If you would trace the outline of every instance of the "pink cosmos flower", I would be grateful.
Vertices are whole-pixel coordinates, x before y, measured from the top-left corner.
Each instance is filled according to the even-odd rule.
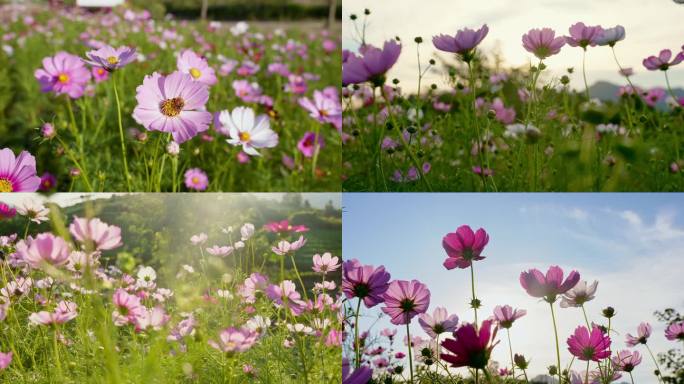
[[[543,28],[541,29],[532,29],[522,36],[523,47],[538,58],[542,60],[548,57],[559,53],[562,47],[567,42],[563,36],[555,37],[555,31],[549,28]]]
[[[4,203],[0,202],[0,219],[9,219],[15,216],[17,212],[16,209]]]
[[[191,50],[187,49],[180,53],[177,58],[177,68],[181,73],[188,74],[192,77],[192,79],[210,86],[215,84],[217,80],[214,69],[209,66],[206,59],[198,55]]]
[[[565,37],[567,44],[573,47],[580,47],[586,50],[587,46],[596,46],[599,39],[602,36],[603,30],[600,26],[586,26],[583,22],[578,22],[570,27],[569,30],[570,36]]]
[[[485,24],[478,30],[466,28],[457,31],[456,36],[451,36],[442,34],[432,37],[433,45],[439,50],[459,54],[463,60],[467,62],[472,59],[473,51],[482,41],[487,35],[489,31],[489,27]]]
[[[325,274],[337,270],[341,265],[338,257],[334,257],[329,253],[327,252],[322,255],[316,254],[313,257],[313,265],[312,269],[316,272]]]
[[[448,315],[446,308],[442,307],[436,307],[433,311],[432,316],[426,313],[420,314],[419,317],[419,323],[422,328],[428,335],[434,339],[441,333],[452,333],[456,328],[459,320],[457,314]]]
[[[324,147],[325,143],[323,136],[319,134],[317,141],[316,138],[316,134],[310,131],[305,133],[301,140],[298,142],[297,147],[300,152],[306,157],[309,158],[313,156],[315,151],[316,145],[315,146],[316,141],[318,142],[318,147],[319,151]]]
[[[672,53],[670,49],[661,50],[658,56],[649,56],[643,60],[643,65],[649,70],[660,70],[664,71],[668,70],[672,66],[674,66],[684,61],[684,51],[677,54],[674,59],[670,60],[672,57]]]
[[[112,318],[116,326],[122,326],[128,324],[136,324],[136,318],[143,315],[143,313],[146,309],[142,305],[139,297],[128,293],[123,289],[120,288],[115,291],[112,298],[115,309],[112,314]]]
[[[610,347],[611,341],[608,335],[604,334],[601,329],[596,326],[593,327],[591,333],[589,331],[585,326],[578,326],[575,330],[574,334],[567,339],[568,348],[569,352],[580,360],[587,361],[591,360],[597,362],[610,356]]]
[[[266,291],[267,296],[272,300],[277,307],[283,307],[290,310],[293,315],[297,316],[303,312],[305,304],[301,299],[300,295],[296,290],[295,284],[289,280],[284,280],[278,285],[270,285]]]
[[[69,227],[70,232],[74,238],[83,244],[92,244],[95,250],[101,251],[114,249],[123,245],[121,238],[121,231],[120,227],[108,224],[103,222],[98,218],[89,219],[87,218],[81,218],[74,216],[74,220]]]
[[[617,353],[616,355],[611,358],[614,368],[618,371],[631,372],[641,361],[641,356],[638,351],[622,350]]]
[[[134,119],[148,130],[152,130],[171,133],[175,142],[182,143],[190,139],[199,133],[207,130],[212,120],[212,114],[204,110],[209,94],[207,87],[204,83],[194,81],[192,76],[176,71],[167,76],[163,76],[156,72],[145,77],[142,85],[138,86],[136,97],[138,104],[134,110],[133,115]]]
[[[356,258],[343,262],[343,271],[342,288],[348,300],[357,297],[362,300],[368,309],[384,301],[384,295],[389,286],[390,274],[386,272],[384,266],[376,268],[371,265],[362,265]]]
[[[92,67],[91,70],[94,79],[96,83],[99,83],[105,81],[109,78],[109,72],[105,69],[101,67]]]
[[[668,326],[665,332],[665,335],[668,340],[680,340],[680,341],[684,340],[684,322],[680,322],[676,323],[673,323]]]
[[[291,243],[285,240],[278,241],[277,247],[272,247],[272,251],[278,255],[283,256],[289,253],[294,252],[298,250],[303,247],[306,243],[306,239],[301,235],[297,241]]]
[[[222,125],[227,128],[229,136],[228,143],[232,145],[241,145],[244,152],[253,156],[260,156],[260,153],[255,149],[262,148],[272,148],[278,145],[279,138],[277,133],[271,129],[268,115],[263,114],[256,116],[253,109],[248,107],[237,107],[231,112],[227,111],[222,111],[219,116],[219,120]]]
[[[255,332],[245,328],[235,329],[237,328],[230,327],[220,332],[219,337],[219,342],[217,342],[209,339],[208,344],[214,348],[225,353],[244,352],[248,350],[256,343],[258,336]]]
[[[331,97],[320,91],[316,90],[313,95],[313,101],[306,97],[300,98],[298,101],[299,105],[309,112],[309,115],[313,118],[322,123],[330,123],[339,131],[342,127],[342,109],[340,100],[338,96]]]
[[[185,182],[186,188],[193,189],[199,191],[203,191],[207,189],[209,183],[207,174],[203,170],[199,168],[191,168],[186,171],[184,175]]]
[[[70,251],[68,244],[60,237],[55,236],[50,233],[42,233],[33,238],[29,237],[16,244],[16,251],[21,258],[33,268],[39,268],[45,263],[57,266],[66,264],[68,260]]]
[[[514,321],[520,318],[526,314],[526,310],[522,309],[514,309],[508,305],[502,306],[496,306],[494,309],[494,319],[501,328],[511,328]]]
[[[391,322],[396,325],[409,323],[413,317],[419,314],[425,313],[429,305],[430,297],[430,293],[426,285],[416,280],[407,281],[403,280],[395,280],[390,283],[388,288],[383,297],[385,305],[382,309],[383,312],[391,317]]]
[[[531,296],[540,298],[544,297],[547,302],[551,303],[555,302],[557,296],[566,292],[572,288],[578,283],[580,276],[577,271],[572,271],[563,282],[563,270],[558,266],[551,266],[548,270],[545,277],[538,269],[531,269],[520,274],[520,282],[522,286],[527,292]]]
[[[500,98],[495,98],[491,106],[492,109],[495,113],[495,119],[504,124],[510,124],[515,121],[516,113],[514,107],[506,108],[503,102]]]
[[[57,181],[56,177],[52,174],[48,172],[44,172],[42,176],[40,177],[41,181],[40,183],[39,190],[44,192],[52,190],[57,185]]]
[[[385,74],[396,62],[401,52],[402,46],[394,40],[389,40],[384,43],[382,50],[371,45],[366,45],[360,48],[360,56],[349,52],[346,60],[343,64],[342,73],[342,82],[345,87],[350,84],[358,84],[370,81],[375,86],[382,86],[385,82]]]
[[[252,273],[244,282],[240,288],[239,293],[244,299],[245,303],[254,303],[256,300],[256,293],[260,291],[265,291],[268,286],[268,278],[265,276],[258,273]]]
[[[36,174],[36,166],[35,159],[28,151],[22,151],[18,157],[15,156],[12,150],[8,148],[0,149],[0,193],[11,192],[33,192],[37,191],[40,185],[40,179]]]
[[[191,236],[190,240],[193,245],[200,245],[204,243],[208,238],[208,237],[205,233],[201,233],[196,235]]]
[[[12,360],[13,353],[11,351],[6,353],[0,352],[0,370],[4,370],[8,367]]]
[[[492,320],[484,320],[478,330],[473,324],[467,323],[458,328],[454,333],[454,338],[448,338],[441,342],[441,346],[450,353],[443,353],[440,355],[441,359],[451,364],[451,367],[469,367],[477,369],[484,369],[487,365],[493,349],[498,343],[495,339],[498,328],[495,327],[493,333],[491,330]]]
[[[255,103],[259,101],[262,94],[259,84],[254,82],[250,83],[249,81],[245,80],[236,80],[232,82],[232,87],[237,97],[238,97],[243,101],[247,103]]]
[[[65,52],[58,52],[55,56],[44,58],[42,62],[43,68],[37,69],[34,75],[41,85],[41,92],[54,92],[59,95],[66,94],[73,99],[80,98],[84,93],[86,85],[90,78],[90,73],[81,59],[77,56],[69,54]]]
[[[136,49],[124,46],[115,49],[109,45],[105,45],[99,49],[87,52],[86,57],[90,60],[83,60],[87,63],[95,67],[103,68],[107,71],[110,72],[123,67],[136,59]]]
[[[135,319],[135,329],[137,332],[145,330],[151,328],[158,331],[162,329],[170,319],[170,315],[166,314],[166,313],[162,307],[156,307],[149,310],[143,307],[139,315]]]
[[[486,257],[480,255],[489,241],[489,237],[485,230],[481,228],[475,232],[467,225],[462,225],[454,233],[449,233],[443,237],[442,245],[448,256],[443,264],[446,269],[450,270],[457,267],[463,269],[468,268],[474,260],[482,260]]]
[[[633,347],[639,344],[647,344],[647,339],[651,336],[652,328],[650,324],[646,322],[642,322],[638,327],[637,332],[637,336],[634,336],[629,333],[626,336],[626,345],[629,347]]]
[[[309,231],[309,228],[303,225],[294,225],[290,224],[288,220],[287,219],[280,221],[270,222],[264,225],[264,229],[268,232],[279,233],[294,232],[296,233],[301,232],[305,232]]]
[[[229,255],[235,249],[231,246],[222,246],[214,245],[214,246],[210,248],[206,248],[206,251],[210,254],[214,256],[219,256],[224,257]]]
[[[624,40],[625,36],[625,31],[624,26],[618,25],[612,28],[603,29],[601,34],[597,40],[597,44],[601,46],[608,46],[613,47],[619,41]]]

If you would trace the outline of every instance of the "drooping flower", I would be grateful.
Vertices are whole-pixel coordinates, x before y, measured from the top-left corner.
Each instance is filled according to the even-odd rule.
[[[617,353],[616,355],[611,358],[614,368],[618,371],[631,372],[641,361],[641,356],[638,351],[622,350]]]
[[[665,50],[661,50],[658,56],[649,56],[643,60],[643,65],[649,70],[659,70],[666,71],[671,67],[676,65],[684,61],[684,51],[680,52],[670,61],[672,57],[672,51],[668,49],[663,49]]]
[[[43,68],[37,69],[34,74],[35,78],[40,82],[42,92],[54,92],[59,95],[66,94],[73,99],[80,98],[84,93],[86,85],[90,78],[90,72],[79,57],[65,52],[59,52],[54,56],[44,58],[42,62]]]
[[[193,189],[198,191],[202,191],[206,190],[209,184],[208,176],[202,169],[198,168],[191,168],[186,171],[184,175],[185,184],[188,189]]]
[[[16,212],[23,216],[26,216],[31,221],[37,224],[50,220],[48,216],[50,212],[43,204],[35,200],[31,199],[26,199],[16,206]]]
[[[74,220],[69,227],[70,232],[75,239],[87,246],[91,246],[96,250],[104,251],[105,250],[111,250],[116,248],[122,246],[121,231],[120,227],[102,222],[99,218],[88,219],[74,216]]]
[[[0,352],[0,370],[4,370],[8,367],[12,360],[13,353],[11,351],[6,353]]]
[[[331,123],[336,129],[341,130],[342,124],[342,109],[340,100],[338,96],[334,97],[330,97],[324,92],[316,90],[313,94],[313,101],[306,97],[300,98],[298,101],[299,105],[308,111],[311,117],[322,123]]]
[[[407,281],[403,280],[393,280],[390,284],[383,296],[385,306],[381,308],[383,312],[391,317],[390,321],[396,325],[409,323],[414,316],[425,313],[429,305],[430,297],[430,292],[426,285],[416,280]]]
[[[611,28],[603,29],[601,34],[597,40],[597,44],[601,46],[608,46],[612,47],[619,41],[624,40],[625,36],[625,31],[624,27],[620,25],[616,25],[615,27]]]
[[[459,320],[457,314],[449,315],[445,307],[436,307],[433,311],[432,316],[427,313],[419,314],[419,323],[423,330],[434,339],[441,333],[452,333],[456,328]]]
[[[668,340],[684,340],[684,322],[680,322],[676,323],[673,323],[668,326],[665,332],[665,335]]]
[[[227,111],[222,111],[219,116],[219,120],[222,125],[228,129],[229,138],[227,142],[232,145],[241,145],[244,152],[250,155],[256,156],[260,155],[257,149],[262,148],[272,148],[278,145],[279,138],[277,133],[270,128],[269,116],[263,114],[255,116],[254,110],[248,107],[237,107],[231,112]]]
[[[191,75],[194,80],[210,86],[215,84],[217,80],[214,69],[208,65],[207,60],[189,49],[181,52],[177,58],[177,70],[183,73]]]
[[[461,56],[462,60],[468,62],[473,59],[474,50],[488,34],[489,30],[488,26],[485,24],[478,30],[474,30],[469,28],[465,28],[457,31],[456,35],[453,36],[441,34],[433,37],[432,41],[434,46],[439,50],[447,52],[455,53]]]
[[[525,272],[521,272],[520,277],[520,283],[530,296],[541,298],[545,298],[547,302],[552,303],[556,301],[557,296],[566,292],[575,286],[581,277],[577,271],[572,271],[563,282],[563,270],[558,266],[551,266],[547,271],[546,276],[537,269],[531,269]]]
[[[86,53],[86,57],[90,60],[83,60],[87,63],[95,67],[104,68],[106,71],[111,72],[117,69],[121,68],[135,60],[137,56],[135,48],[124,46],[118,48],[114,48],[108,45],[106,45],[98,49],[90,51]]]
[[[531,53],[541,60],[559,53],[561,49],[566,42],[565,38],[561,36],[555,37],[555,31],[549,28],[543,28],[541,29],[532,29],[522,36],[523,47]]]
[[[325,146],[325,142],[323,136],[319,134],[316,141],[316,134],[310,131],[305,133],[301,140],[297,144],[298,149],[304,156],[308,158],[313,157],[317,146],[319,151]],[[316,143],[318,144],[316,147]]]
[[[526,314],[526,310],[522,309],[514,309],[508,305],[502,306],[496,306],[494,309],[494,319],[497,323],[499,327],[504,328],[509,328],[513,325],[514,321],[520,318]]]
[[[339,258],[335,256],[328,252],[327,252],[322,255],[316,254],[313,257],[313,266],[312,268],[315,272],[320,273],[327,274],[328,272],[332,272],[338,269],[341,265],[339,262]]]
[[[565,37],[567,44],[573,47],[580,47],[586,50],[587,46],[596,46],[599,39],[602,36],[603,30],[600,26],[586,26],[583,22],[579,22],[570,26],[569,31],[570,35]]]
[[[610,356],[610,347],[611,341],[608,335],[604,334],[599,327],[595,326],[592,329],[591,334],[586,326],[578,326],[572,335],[567,339],[568,349],[574,356],[580,360],[587,361],[598,361],[606,358]]]
[[[167,76],[163,76],[156,72],[145,77],[142,85],[138,86],[136,97],[138,104],[134,110],[133,115],[134,119],[148,130],[152,130],[171,133],[174,141],[180,144],[192,138],[201,132],[206,131],[212,120],[212,114],[204,110],[209,94],[207,87],[204,83],[194,81],[192,76],[176,71]]]
[[[560,306],[564,308],[571,307],[581,307],[585,303],[589,301],[594,299],[595,295],[597,289],[598,281],[594,281],[591,285],[587,285],[587,281],[579,281],[574,287],[563,294],[561,301]]]
[[[212,347],[220,351],[227,353],[244,352],[248,350],[256,343],[258,335],[253,331],[245,328],[236,328],[230,327],[220,332],[219,337],[219,342],[209,340],[208,344]]]
[[[474,324],[467,323],[460,326],[454,333],[454,338],[448,338],[441,342],[441,346],[450,353],[443,353],[440,355],[441,359],[451,364],[451,367],[468,367],[478,369],[485,369],[488,363],[493,349],[499,341],[495,342],[496,334],[498,329],[491,330],[492,320],[484,320],[479,328],[476,328]]]
[[[629,347],[633,347],[639,344],[647,344],[647,339],[651,336],[652,328],[650,324],[646,322],[642,322],[638,327],[637,332],[637,336],[634,336],[629,333],[626,336],[626,345]]]
[[[384,301],[384,295],[388,288],[391,275],[385,271],[384,265],[376,268],[371,265],[362,265],[356,258],[343,262],[343,274],[342,287],[347,299],[360,298],[368,309]]]
[[[0,151],[0,193],[11,192],[33,192],[37,191],[40,185],[40,179],[36,174],[36,164],[35,159],[28,151],[22,151],[17,158],[11,149],[5,148]]]
[[[375,86],[381,86],[386,82],[385,74],[396,62],[401,52],[402,46],[394,40],[389,40],[384,43],[382,50],[369,44],[360,48],[360,56],[352,53],[348,54],[347,60],[343,63],[342,74],[342,81],[344,87],[350,84],[359,84],[369,81]]]
[[[69,257],[70,251],[68,244],[60,237],[55,236],[50,233],[42,233],[33,238],[29,237],[16,244],[16,251],[20,257],[33,268],[40,268],[45,263],[57,266],[63,265],[67,263]]]
[[[284,280],[278,285],[270,285],[266,290],[267,295],[274,303],[278,307],[283,307],[290,310],[293,315],[297,316],[302,313],[305,305],[304,301],[301,300],[301,296],[296,290],[295,284],[289,280]]]
[[[486,257],[480,255],[489,241],[489,237],[485,230],[481,228],[475,232],[467,225],[462,225],[455,232],[449,233],[443,237],[442,245],[448,256],[448,258],[443,262],[444,267],[450,270],[457,267],[464,269],[469,267],[474,260],[481,260]]]

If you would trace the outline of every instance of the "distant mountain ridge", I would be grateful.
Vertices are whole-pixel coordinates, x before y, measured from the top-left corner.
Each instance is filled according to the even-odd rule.
[[[604,101],[618,101],[618,92],[621,86],[605,81],[598,81],[589,87],[590,94],[592,98],[597,98]],[[677,97],[684,97],[684,89],[680,88],[674,88],[673,91]],[[634,85],[638,88],[640,86]]]

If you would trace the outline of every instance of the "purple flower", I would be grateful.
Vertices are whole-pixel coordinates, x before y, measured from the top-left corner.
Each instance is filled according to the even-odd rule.
[[[649,56],[643,60],[643,65],[649,70],[660,70],[665,71],[669,69],[669,67],[676,65],[684,61],[684,51],[677,54],[671,62],[670,60],[672,57],[672,52],[668,49],[664,49],[666,50],[661,50],[658,56]]]
[[[38,190],[41,180],[36,174],[36,168],[35,159],[28,151],[22,151],[18,157],[15,156],[12,150],[8,148],[5,148],[0,151],[0,193],[7,192],[34,192]]]
[[[86,53],[86,57],[90,60],[83,60],[87,63],[95,67],[100,67],[110,72],[123,67],[136,59],[136,49],[125,46],[123,46],[116,49],[108,45],[106,45],[98,49],[90,51]]]
[[[619,25],[612,28],[603,29],[601,34],[597,40],[597,44],[601,46],[608,46],[612,47],[619,41],[624,40],[626,34],[623,26]]]
[[[372,371],[369,367],[365,366],[361,366],[350,373],[350,364],[348,358],[343,358],[342,365],[342,384],[367,384],[370,380],[372,376]]]
[[[446,308],[440,307],[436,307],[433,312],[432,316],[426,313],[421,314],[419,317],[419,323],[423,330],[434,339],[441,333],[450,333],[455,331],[459,320],[457,315],[448,315]]]
[[[565,37],[567,44],[573,47],[581,47],[586,50],[587,46],[596,46],[599,39],[602,36],[603,30],[600,26],[586,26],[583,22],[578,22],[570,27],[569,30],[570,36]]]
[[[634,336],[629,333],[626,336],[626,345],[629,347],[633,347],[639,344],[647,344],[647,339],[651,336],[652,328],[650,324],[646,322],[642,322],[638,327],[637,332],[637,336]]]
[[[77,99],[83,95],[86,85],[90,78],[90,72],[79,57],[63,52],[58,52],[55,56],[44,58],[42,62],[43,68],[37,69],[34,74],[35,78],[40,82],[42,92],[54,92],[57,94],[66,94],[73,99]]]
[[[11,351],[6,353],[0,352],[0,370],[3,370],[7,368],[11,362],[13,353]],[[361,383],[359,382],[354,382],[357,383]]]
[[[316,148],[315,142],[318,141],[318,147],[319,151],[325,144],[324,139],[319,133],[317,140],[316,139],[316,134],[313,132],[306,132],[301,140],[298,142],[297,147],[302,154],[306,157],[312,157]]]
[[[341,130],[342,126],[342,110],[340,100],[338,96],[332,97],[327,95],[323,92],[316,90],[312,102],[308,97],[300,98],[298,102],[301,106],[308,111],[311,117],[322,123],[331,123],[337,130]]]
[[[665,332],[665,335],[668,340],[684,340],[684,322],[680,322],[676,323],[673,323],[668,326]]]
[[[496,306],[494,309],[494,319],[500,327],[505,328],[510,328],[514,321],[526,314],[526,310],[522,309],[514,309],[508,305],[502,306]]]
[[[541,60],[553,55],[558,54],[563,45],[565,45],[565,38],[561,36],[555,38],[555,31],[549,28],[545,28],[541,29],[532,29],[522,36],[523,47],[528,51],[532,53]]]
[[[426,312],[429,305],[430,297],[430,292],[426,285],[416,280],[407,281],[403,280],[395,280],[390,283],[388,288],[384,295],[385,307],[381,308],[383,312],[391,317],[391,323],[397,325],[410,323],[411,319],[415,316]]]
[[[385,270],[384,266],[375,268],[371,265],[361,265],[357,259],[351,259],[343,263],[343,273],[342,288],[348,300],[357,297],[363,301],[368,309],[384,301],[383,295],[389,287],[388,282],[391,276]]]
[[[56,177],[52,174],[48,172],[45,172],[41,177],[40,185],[39,190],[44,192],[49,191],[55,187],[57,183],[57,181]]]
[[[208,178],[205,172],[198,168],[191,168],[186,171],[184,175],[185,182],[186,188],[193,189],[199,191],[207,190],[208,184]]]
[[[361,56],[350,53],[343,65],[342,74],[342,78],[343,86],[362,83],[369,81],[376,86],[382,86],[385,81],[385,74],[396,62],[401,52],[402,46],[394,40],[389,40],[384,43],[383,50],[367,44],[360,49]]]
[[[433,37],[433,45],[439,50],[459,54],[463,60],[467,62],[472,59],[473,51],[482,41],[487,35],[489,31],[489,27],[485,24],[478,30],[466,28],[457,31],[456,35],[452,36],[441,34]]]
[[[520,283],[530,296],[541,298],[545,298],[547,302],[551,303],[555,302],[557,296],[566,292],[573,288],[578,282],[580,278],[580,274],[576,271],[572,271],[563,282],[563,270],[558,266],[551,266],[545,275],[541,273],[538,269],[531,269],[520,274]]]

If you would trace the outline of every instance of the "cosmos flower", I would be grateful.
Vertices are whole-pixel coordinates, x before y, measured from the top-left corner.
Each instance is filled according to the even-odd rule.
[[[285,220],[279,221],[270,222],[264,225],[264,229],[268,232],[278,233],[283,234],[283,233],[292,232],[296,233],[301,232],[306,232],[310,229],[303,225],[294,225],[290,224],[286,218]]]
[[[8,367],[12,360],[13,353],[11,351],[6,353],[0,352],[0,370],[4,370]]]
[[[668,340],[684,340],[684,322],[680,322],[676,323],[673,323],[668,326],[665,332],[665,335]]]
[[[433,37],[432,41],[434,46],[439,50],[458,54],[464,61],[469,62],[473,56],[474,50],[483,40],[487,35],[489,31],[488,25],[484,24],[480,29],[476,30],[465,28],[457,31],[456,35],[453,36],[441,34]]]
[[[95,67],[104,68],[106,71],[111,72],[117,69],[121,68],[135,60],[137,56],[135,48],[124,46],[118,48],[114,48],[108,45],[106,45],[98,49],[90,51],[86,53],[86,57],[90,60],[83,60],[87,63]]]
[[[622,350],[617,353],[616,355],[611,358],[614,368],[619,371],[630,372],[641,362],[641,356],[638,351]]]
[[[638,327],[637,332],[637,336],[634,336],[629,333],[626,336],[626,345],[629,347],[633,347],[639,344],[647,344],[647,339],[651,336],[652,328],[650,324],[646,322],[642,322]]]
[[[52,174],[48,172],[45,172],[40,178],[41,180],[39,188],[40,191],[46,192],[52,190],[57,185],[57,181],[56,177]]]
[[[188,189],[193,189],[199,191],[203,191],[207,189],[209,183],[207,174],[203,170],[199,168],[191,168],[186,171],[184,175],[185,184]]]
[[[92,75],[96,83],[99,83],[105,81],[109,78],[109,72],[105,69],[101,67],[92,67],[91,70]]]
[[[50,212],[43,204],[35,200],[29,198],[24,200],[16,206],[16,212],[23,216],[27,217],[31,221],[37,224],[50,220],[48,216]]]
[[[256,343],[258,335],[253,331],[245,328],[236,328],[230,327],[220,332],[219,337],[219,342],[209,340],[208,344],[212,347],[220,351],[227,353],[244,352],[248,350]]]
[[[74,220],[69,227],[70,232],[75,239],[85,245],[92,245],[94,249],[102,251],[107,250],[111,250],[122,246],[121,233],[120,227],[102,222],[99,218],[88,219],[74,216]]]
[[[316,134],[310,131],[305,133],[301,140],[298,142],[297,147],[300,152],[306,157],[309,158],[313,156],[316,149],[316,142],[318,143],[318,147],[319,151],[324,147],[325,143],[323,136],[319,134],[316,141]]]
[[[597,289],[598,281],[594,281],[591,285],[588,285],[586,281],[580,281],[571,289],[563,294],[561,301],[560,306],[564,308],[571,307],[581,307],[585,303],[593,299]]]
[[[643,65],[649,70],[659,70],[666,71],[671,67],[676,65],[684,61],[684,51],[680,52],[670,61],[672,57],[672,51],[668,49],[664,49],[666,50],[661,50],[658,56],[649,56],[643,60]]]
[[[300,98],[298,101],[299,105],[309,112],[309,115],[313,118],[322,123],[331,123],[337,130],[341,130],[342,126],[342,109],[340,100],[337,95],[331,95],[335,97],[331,97],[323,92],[316,90],[313,94],[313,101],[307,97]]]
[[[246,241],[250,239],[254,234],[255,230],[255,226],[251,223],[245,223],[240,229],[241,239],[242,241]]]
[[[214,245],[214,246],[210,248],[206,248],[207,253],[208,253],[214,256],[219,256],[224,257],[229,255],[235,249],[231,246],[222,246]]]
[[[432,315],[425,313],[419,315],[419,323],[423,330],[434,339],[441,333],[452,333],[456,328],[459,320],[457,314],[448,315],[446,308],[442,307],[436,307],[433,311]]]
[[[386,272],[384,266],[376,268],[371,265],[362,265],[356,258],[343,262],[343,270],[342,289],[348,299],[357,298],[361,299],[366,307],[370,308],[384,301],[384,295],[389,286],[390,274]]]
[[[522,36],[523,47],[538,58],[542,60],[548,57],[559,53],[566,40],[563,36],[555,37],[555,31],[549,28],[543,28],[541,29],[532,29]]]
[[[33,268],[40,268],[45,263],[57,266],[63,265],[67,263],[69,257],[70,251],[68,244],[60,237],[55,236],[50,233],[42,233],[33,238],[29,236],[25,239],[18,242],[16,246],[16,251],[21,258]]]
[[[494,309],[494,319],[501,328],[510,328],[514,322],[516,320],[520,318],[526,314],[526,310],[522,309],[514,309],[508,305],[502,306],[496,306]]]
[[[90,72],[79,57],[65,52],[59,52],[54,56],[44,58],[42,62],[43,68],[37,69],[34,74],[41,86],[41,92],[53,92],[58,95],[62,94],[66,94],[73,99],[80,98],[84,93],[86,85],[90,78]]]
[[[462,225],[455,232],[449,233],[443,237],[442,245],[448,257],[443,264],[446,269],[450,270],[457,267],[464,269],[469,267],[474,260],[482,260],[486,257],[480,255],[489,241],[489,237],[485,230],[481,228],[475,232],[467,225]]]
[[[226,111],[220,112],[219,120],[222,125],[227,128],[229,138],[227,142],[232,145],[241,145],[244,152],[253,156],[259,156],[258,148],[272,148],[278,145],[278,134],[271,129],[268,116],[264,114],[255,116],[254,110],[248,107],[236,107],[232,112]]]
[[[192,76],[176,71],[167,76],[163,76],[156,72],[145,77],[142,85],[138,86],[136,97],[138,104],[134,110],[133,115],[135,120],[149,130],[171,133],[174,141],[180,144],[190,139],[199,133],[207,130],[212,120],[212,114],[204,110],[209,94],[207,87],[204,83],[194,81]]]
[[[566,43],[573,47],[580,47],[586,50],[587,46],[596,46],[599,39],[603,33],[603,29],[599,26],[586,26],[583,22],[579,22],[570,26],[569,31],[570,35],[565,37]]]
[[[147,309],[142,305],[139,297],[128,293],[124,289],[118,288],[111,298],[116,309],[112,312],[112,318],[116,326],[122,326],[128,324],[135,324],[137,316],[142,316],[144,311]]]
[[[603,29],[601,35],[597,40],[597,44],[601,46],[608,46],[612,47],[619,41],[624,40],[625,36],[625,31],[624,27],[620,25],[616,25],[615,27],[611,28]]]
[[[283,307],[291,311],[292,315],[297,316],[303,312],[305,304],[301,299],[300,295],[296,290],[295,284],[289,280],[284,280],[278,285],[270,285],[266,290],[267,295],[274,303],[277,308]]]
[[[4,203],[0,202],[0,219],[9,219],[15,216],[17,212],[15,208],[8,205]]]
[[[527,292],[531,296],[540,298],[544,297],[547,302],[551,303],[555,302],[557,296],[568,291],[576,285],[580,278],[579,272],[573,270],[563,282],[563,270],[557,266],[551,266],[548,270],[545,277],[538,269],[531,269],[520,274],[520,282],[522,286]]]
[[[0,151],[0,193],[11,192],[34,192],[38,190],[41,180],[36,174],[36,164],[35,159],[28,151],[22,151],[17,158],[11,149],[5,148]]]
[[[390,283],[388,288],[383,297],[385,306],[381,308],[383,312],[391,317],[390,322],[396,325],[409,323],[414,316],[425,313],[429,305],[430,297],[430,292],[426,285],[416,280],[407,281],[403,280],[395,280]]]
[[[243,297],[245,302],[250,304],[256,302],[256,296],[257,292],[264,291],[268,288],[268,278],[265,276],[258,273],[254,272],[246,279],[243,284],[238,291],[241,296]]]
[[[139,314],[135,317],[135,330],[139,332],[151,328],[157,331],[162,329],[170,319],[170,315],[166,314],[163,308],[158,306],[148,310],[148,309],[143,307]]]
[[[198,55],[191,50],[188,49],[181,52],[177,58],[177,69],[182,73],[191,75],[194,80],[210,86],[216,84],[217,80],[214,69],[209,66],[206,59]]]
[[[610,356],[610,347],[611,341],[608,335],[604,334],[601,329],[595,326],[592,329],[591,334],[585,326],[578,326],[572,335],[567,339],[568,349],[570,353],[580,360],[587,361],[598,361],[606,358]]]
[[[316,253],[313,257],[313,266],[312,268],[314,272],[326,274],[330,272],[336,271],[341,265],[337,256],[333,257],[331,253],[326,252],[322,256]]]
[[[454,333],[454,338],[448,338],[442,341],[441,345],[448,353],[443,353],[440,355],[441,359],[451,364],[451,367],[469,367],[477,369],[484,369],[487,365],[493,348],[499,343],[494,341],[496,337],[497,328],[492,332],[491,328],[492,320],[484,320],[479,328],[476,328],[474,324],[466,323],[459,327]]]
[[[382,86],[385,82],[385,74],[396,62],[401,52],[402,46],[394,40],[389,40],[384,43],[382,50],[371,45],[366,45],[360,48],[360,55],[349,53],[347,59],[343,62],[342,75],[342,81],[344,87],[350,84],[359,84],[369,81],[375,86]]]
[[[28,317],[30,324],[39,325],[62,324],[73,319],[77,316],[77,306],[74,302],[61,301],[58,305],[54,312],[41,311],[37,313],[33,313]]]
[[[272,251],[278,255],[283,256],[289,253],[294,252],[298,250],[303,247],[306,243],[306,239],[301,235],[298,240],[291,243],[285,240],[282,240],[278,242],[276,247],[272,247]]]

